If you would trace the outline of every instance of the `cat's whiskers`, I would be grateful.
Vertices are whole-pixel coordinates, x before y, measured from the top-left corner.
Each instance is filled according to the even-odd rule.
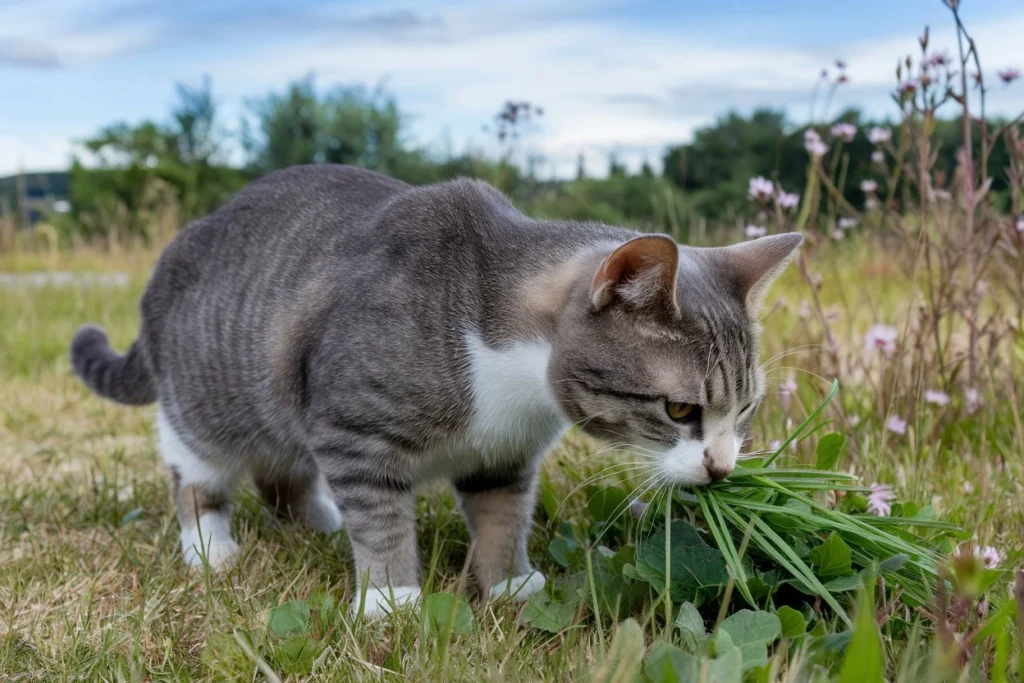
[[[824,344],[807,344],[781,351],[762,363],[761,364],[761,369],[767,369],[773,362],[801,352],[806,350],[826,348]]]

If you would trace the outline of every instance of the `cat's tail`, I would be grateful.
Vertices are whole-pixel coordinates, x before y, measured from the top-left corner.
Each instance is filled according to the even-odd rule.
[[[125,355],[119,355],[111,347],[103,329],[93,325],[84,325],[76,333],[71,343],[71,360],[74,371],[90,389],[99,395],[119,403],[130,405],[143,405],[155,402],[157,398],[156,386],[144,358],[138,341],[134,341]]]

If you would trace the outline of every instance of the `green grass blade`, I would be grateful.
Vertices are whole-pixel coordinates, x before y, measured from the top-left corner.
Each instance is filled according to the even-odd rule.
[[[804,429],[813,422],[838,393],[839,387],[838,379],[834,379],[829,393],[817,407],[798,427],[764,463],[765,468],[769,467],[790,444],[801,435]]]

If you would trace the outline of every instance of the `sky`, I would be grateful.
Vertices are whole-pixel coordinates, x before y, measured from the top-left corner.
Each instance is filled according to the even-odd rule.
[[[897,60],[919,51],[916,39],[925,25],[931,26],[931,46],[957,52],[950,14],[939,0],[776,0],[769,2],[746,0],[521,0],[512,4],[467,0],[174,0],[0,0],[0,173],[66,168],[78,142],[111,122],[167,119],[178,82],[198,86],[209,75],[225,126],[236,129],[249,99],[282,90],[289,82],[313,73],[318,88],[357,84],[385,86],[395,96],[408,121],[408,142],[433,150],[494,152],[494,143],[483,129],[506,99],[526,100],[544,107],[544,115],[521,143],[521,152],[542,156],[541,173],[560,177],[574,173],[580,153],[592,175],[605,171],[610,153],[634,169],[647,160],[656,167],[666,145],[689,141],[695,130],[731,110],[746,112],[765,106],[784,110],[794,123],[808,121],[814,81],[838,57],[847,62],[850,82],[837,93],[829,114],[856,105],[873,117],[896,116],[891,98]],[[1015,115],[1024,109],[1024,80],[1008,86],[996,83],[995,71],[1009,66],[1024,68],[1024,4],[1018,0],[961,0],[962,16],[978,42],[985,77],[992,86],[987,106],[993,114]]]

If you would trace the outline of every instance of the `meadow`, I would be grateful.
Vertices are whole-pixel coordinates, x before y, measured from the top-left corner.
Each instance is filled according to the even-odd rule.
[[[465,172],[489,178],[529,214],[624,222],[695,244],[727,243],[795,229],[807,237],[797,259],[768,295],[763,311],[763,362],[769,385],[741,466],[728,480],[701,490],[671,490],[635,467],[635,454],[604,448],[573,429],[548,457],[541,480],[529,556],[548,578],[548,588],[522,605],[481,602],[468,587],[469,537],[450,491],[439,486],[419,498],[419,530],[426,596],[422,605],[371,623],[345,609],[357,592],[345,533],[328,538],[272,517],[251,491],[242,495],[232,519],[243,557],[226,573],[190,572],[182,564],[168,476],[154,447],[153,409],[120,407],[91,395],[70,371],[66,346],[80,323],[98,323],[122,350],[136,337],[139,298],[159,251],[187,216],[223,198],[177,195],[167,179],[231,177],[213,189],[226,192],[246,174],[205,164],[138,156],[130,168],[73,171],[79,187],[100,192],[88,201],[75,197],[72,214],[26,232],[0,220],[0,681],[393,681],[865,681],[1020,680],[1024,674],[1024,216],[1024,143],[1019,122],[976,117],[994,86],[970,75],[980,54],[949,1],[958,29],[955,56],[919,37],[918,51],[897,69],[896,122],[866,125],[822,111],[811,124],[786,132],[777,147],[797,155],[802,171],[758,166],[736,191],[737,171],[729,178],[731,205],[710,222],[694,215],[693,189],[664,171],[541,185],[503,161],[430,169],[423,182]],[[839,62],[820,83],[821,99],[846,82]],[[697,142],[712,149],[724,123]],[[719,195],[711,183],[696,191],[706,202]],[[1021,74],[1007,69],[997,77],[1010,86]]]

